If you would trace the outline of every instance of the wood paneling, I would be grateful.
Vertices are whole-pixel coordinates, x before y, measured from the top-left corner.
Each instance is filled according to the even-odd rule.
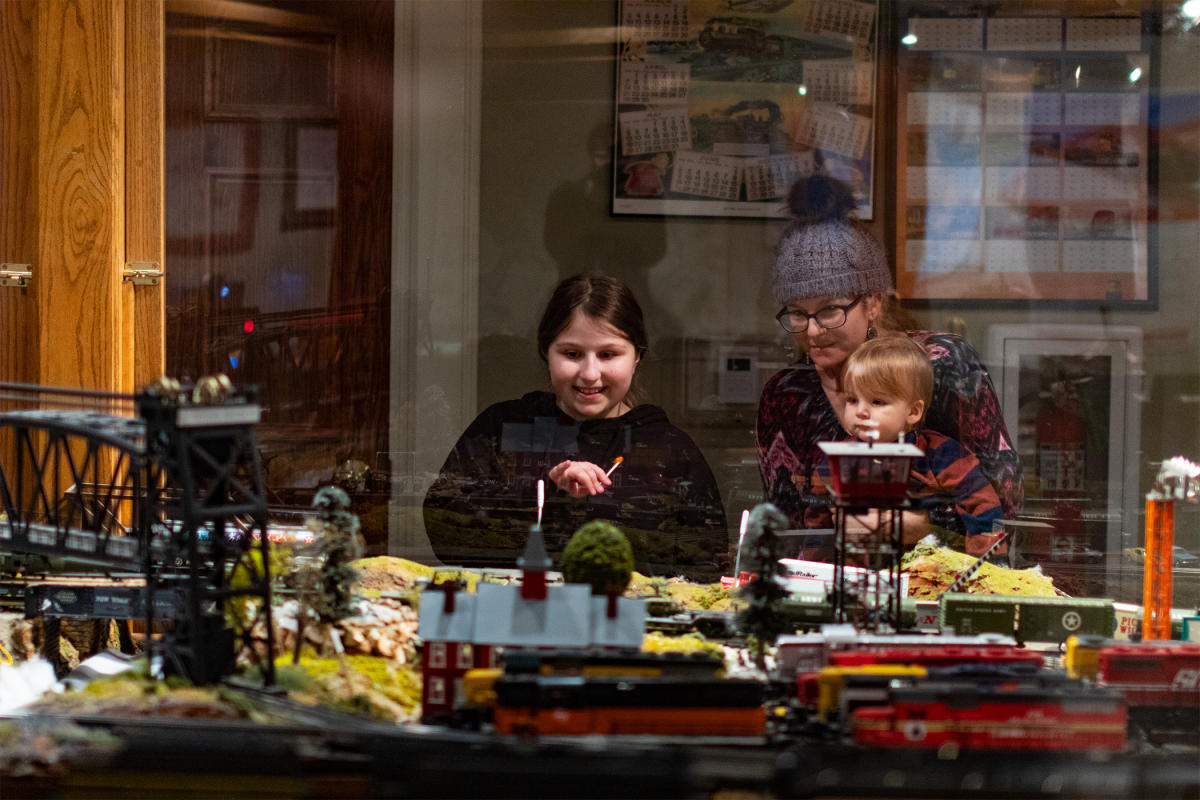
[[[34,0],[0,1],[0,263],[33,264],[36,257],[37,187],[35,177],[36,133],[36,73],[34,67],[34,54],[36,50],[36,8]],[[0,287],[0,380],[24,383],[36,381],[38,359],[36,283],[26,288]],[[13,458],[14,438],[10,430],[0,430],[0,468],[10,475],[15,462]],[[0,399],[0,410],[9,410],[13,405]]]
[[[135,286],[121,280],[126,261],[163,262],[163,10],[159,0],[6,0],[0,3],[0,261],[32,264],[33,277],[28,289],[0,289],[0,380],[131,392],[163,371],[162,287]]]
[[[164,192],[163,156],[164,134],[164,14],[161,0],[126,0],[125,118],[126,144],[125,211],[126,261],[157,262],[165,273],[163,196]],[[164,343],[164,290],[162,282],[157,285],[124,284],[125,329],[132,335],[132,369],[124,371],[121,385],[136,391],[162,374],[165,368]]]
[[[162,262],[162,9],[156,0],[15,0],[0,3],[0,261],[30,264],[33,276],[27,289],[0,289],[0,380],[127,393],[162,370],[162,293],[145,296],[121,279],[126,260]]]
[[[34,265],[37,257],[37,224],[38,190],[35,172],[37,146],[37,77],[34,65],[37,28],[37,5],[35,0],[6,0],[0,3],[0,262]],[[38,358],[36,280],[27,288],[0,287],[0,380],[29,383],[37,380]]]
[[[110,390],[121,389],[123,334],[120,295],[124,248],[124,9],[118,2],[43,0],[37,3],[38,46],[36,56],[38,111],[37,136],[38,232],[36,288],[40,345],[38,382],[51,385]]]

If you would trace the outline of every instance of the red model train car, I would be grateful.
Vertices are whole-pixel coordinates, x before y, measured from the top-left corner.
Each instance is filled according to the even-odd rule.
[[[945,667],[963,664],[985,663],[1006,666],[1026,664],[1039,669],[1044,665],[1044,658],[1040,653],[1010,645],[948,645],[940,646],[882,648],[871,650],[838,651],[830,654],[830,666],[861,666],[869,664],[907,664],[931,667]]]
[[[1194,730],[1200,725],[1200,645],[1165,642],[1144,642],[1140,643],[1111,643],[1101,647],[1096,658],[1096,681],[1099,686],[1115,690],[1124,696],[1132,720],[1143,727]]]
[[[893,687],[887,705],[861,707],[852,713],[849,726],[855,743],[879,747],[940,749],[948,747],[966,750],[1096,750],[1118,752],[1125,749],[1127,740],[1127,716],[1123,700],[1114,693],[1083,687],[1023,685],[971,685],[958,681],[924,681],[908,687]]]
[[[1137,644],[1111,644],[1101,649],[1097,659],[1097,683],[1121,691],[1130,705],[1168,707],[1183,705],[1200,708],[1200,645],[1184,644],[1158,644],[1146,642]]]

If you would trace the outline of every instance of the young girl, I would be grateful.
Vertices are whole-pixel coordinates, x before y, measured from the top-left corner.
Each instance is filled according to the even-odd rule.
[[[909,441],[924,451],[924,456],[914,461],[910,478],[910,495],[920,500],[919,506],[929,513],[931,524],[966,533],[966,552],[979,556],[995,541],[992,524],[1003,516],[1000,498],[983,473],[974,454],[955,440],[920,425],[933,393],[933,369],[925,350],[907,335],[885,335],[865,342],[849,356],[842,379],[843,403],[838,416],[845,431],[858,439],[884,442]]]
[[[615,278],[576,276],[559,283],[545,310],[537,331],[538,352],[547,365],[550,391],[537,391],[486,408],[461,436],[425,497],[425,526],[436,555],[446,563],[513,566],[535,517],[537,479],[547,480],[543,527],[548,550],[554,557],[581,523],[596,518],[613,521],[631,539],[640,571],[714,580],[719,576],[718,559],[728,551],[726,519],[717,484],[700,450],[689,436],[671,424],[661,407],[640,403],[634,383],[637,366],[649,348],[641,308],[626,285]]]

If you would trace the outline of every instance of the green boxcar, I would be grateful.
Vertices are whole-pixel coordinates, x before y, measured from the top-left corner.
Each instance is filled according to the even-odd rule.
[[[975,595],[963,593],[945,593],[939,599],[939,627],[944,634],[951,628],[956,635],[971,635],[983,633],[997,633],[1012,636],[1015,630],[1016,612],[1015,598],[1007,596],[985,595]]]
[[[990,595],[974,595],[948,592],[939,599],[939,623],[943,633],[950,627],[957,634],[965,635],[992,632],[1011,635],[1019,641],[1062,642],[1072,635],[1094,634],[1108,637],[1113,634],[1115,619],[1113,601],[1108,599]]]
[[[1115,628],[1115,613],[1112,599],[1022,597],[1018,599],[1017,639],[1021,641],[1064,642],[1069,636],[1090,634],[1111,637]]]

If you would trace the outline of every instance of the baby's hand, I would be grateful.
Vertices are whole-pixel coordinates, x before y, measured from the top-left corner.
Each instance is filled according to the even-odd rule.
[[[572,461],[568,460],[560,463],[551,469],[549,473],[550,480],[573,497],[579,498],[603,493],[606,487],[611,486],[612,482],[601,467],[588,461]]]
[[[865,441],[878,442],[880,438],[879,426],[879,422],[874,420],[865,420],[856,424],[856,429],[854,432],[859,441]]]

